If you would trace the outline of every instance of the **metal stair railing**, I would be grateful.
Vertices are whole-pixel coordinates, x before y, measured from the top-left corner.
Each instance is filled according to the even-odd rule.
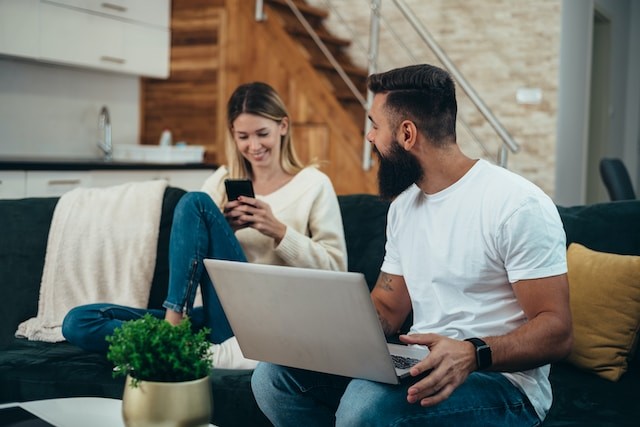
[[[292,12],[325,56],[330,63],[362,106],[363,108],[367,109],[367,102],[343,68],[330,51],[320,37],[307,20],[299,9],[292,0],[284,0],[291,10]],[[256,0],[256,21],[262,21],[266,19],[263,8],[264,2],[263,0]]]
[[[436,56],[443,66],[459,84],[476,108],[493,128],[502,140],[501,148],[496,161],[502,166],[507,167],[508,150],[514,153],[519,152],[519,145],[495,116],[475,90],[453,63],[432,36],[416,18],[414,14],[404,0],[393,0],[397,8],[411,25],[422,40]],[[341,66],[292,0],[284,0],[310,36],[342,79],[366,112],[371,104],[373,96],[369,90],[365,99]],[[381,0],[369,0],[371,11],[368,58],[368,74],[377,73],[378,41],[381,15],[380,10]],[[364,170],[369,170],[371,166],[371,145],[365,138],[371,125],[370,121],[366,118],[362,166]],[[487,149],[463,118],[459,116],[458,120],[465,129],[486,155],[490,155]],[[263,0],[256,0],[255,7],[255,19],[259,22],[265,19]],[[393,36],[408,54],[414,63],[418,62],[392,26],[388,25]],[[345,21],[336,9],[328,1],[324,0],[326,7],[338,15],[343,24]]]
[[[499,155],[498,161],[501,166],[506,167],[507,157],[508,153],[507,148],[514,153],[519,152],[519,145],[513,138],[493,113],[486,105],[482,99],[475,90],[449,58],[433,37],[416,17],[404,0],[393,0],[395,4],[407,20],[412,26],[418,35],[428,46],[442,64],[458,83],[478,110],[493,128],[496,132],[503,142]]]
[[[386,28],[392,36],[396,42],[404,51],[412,62],[417,64],[419,61],[405,43],[395,29],[393,25],[390,25],[386,18],[383,14],[379,14],[379,19],[384,23]],[[492,157],[488,149],[473,130],[466,120],[459,113],[458,118],[458,122],[461,126],[471,138],[474,143],[479,147],[486,157]],[[370,38],[377,37],[377,32],[374,36],[374,18],[372,18],[372,28]],[[377,0],[375,1],[370,1],[372,9],[375,7],[379,10],[379,5],[374,5],[372,4],[381,1]],[[375,58],[377,61],[377,45],[375,54],[370,53],[369,59]],[[370,148],[369,144],[365,144],[365,147],[369,147],[369,149],[365,151],[364,156],[370,155]],[[328,0],[323,0],[326,5]],[[379,22],[375,25],[379,28]],[[345,20],[340,16],[341,21]],[[339,11],[334,12],[339,14]],[[376,39],[376,46],[378,43]]]

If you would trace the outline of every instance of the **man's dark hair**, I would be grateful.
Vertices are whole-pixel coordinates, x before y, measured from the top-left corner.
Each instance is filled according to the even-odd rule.
[[[385,108],[390,115],[390,122],[393,128],[397,127],[402,120],[410,120],[414,122],[419,131],[434,144],[441,145],[456,142],[456,123],[457,105],[455,93],[455,85],[450,75],[445,71],[437,67],[426,64],[421,64],[391,70],[386,72],[370,75],[367,82],[368,87],[374,94],[388,93]]]

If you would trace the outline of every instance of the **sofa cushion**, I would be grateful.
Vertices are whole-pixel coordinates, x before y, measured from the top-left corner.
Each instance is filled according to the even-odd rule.
[[[590,426],[595,427],[636,426],[640,417],[640,405],[638,405],[638,396],[640,396],[640,380],[637,372],[628,372],[617,382],[606,380],[567,362],[558,362],[551,365],[550,379],[553,392],[553,402],[549,413],[543,424],[546,427],[565,427],[569,426],[584,427]]]
[[[557,207],[563,223],[567,238],[567,245],[573,242],[579,243],[593,250],[610,253],[630,255],[640,255],[640,201],[635,200],[631,201],[620,201],[570,207]]]
[[[626,255],[640,255],[640,200],[629,200],[570,207],[557,207],[563,223],[567,239],[567,246],[574,242],[579,243],[595,251]],[[630,366],[640,363],[637,351],[629,362]]]
[[[124,377],[112,377],[113,364],[103,355],[88,353],[66,342],[50,343],[13,338],[10,346],[0,352],[0,403],[54,398],[89,396],[104,397],[122,399],[124,387]],[[251,391],[250,383],[252,371],[213,369],[210,376],[214,405],[212,421],[215,425],[234,426],[267,426],[271,425],[259,409]]]
[[[360,272],[364,274],[369,288],[372,289],[378,277],[383,260],[386,237],[386,219],[389,203],[382,200],[377,196],[366,194],[355,194],[338,196],[347,246],[348,260],[348,270],[354,272]]]
[[[640,256],[610,254],[591,250],[580,244],[572,243],[569,247],[567,255],[571,310],[573,318],[574,345],[568,360],[577,366],[591,371],[608,380],[617,381],[627,369],[627,358],[632,354],[637,343],[637,335],[640,324]]]
[[[157,248],[157,257],[148,305],[149,308],[161,308],[167,294],[169,275],[169,265],[168,260],[170,233],[173,220],[174,209],[180,199],[187,191],[173,187],[168,187],[165,191],[163,202]]]
[[[85,352],[67,342],[51,343],[14,338],[11,344],[0,352],[0,402],[37,400],[58,397],[100,396],[114,398],[121,398],[125,378],[112,379],[113,364],[107,360],[105,356]]]

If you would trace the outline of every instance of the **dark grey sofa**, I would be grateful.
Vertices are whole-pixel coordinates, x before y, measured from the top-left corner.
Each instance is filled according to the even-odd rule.
[[[40,283],[49,226],[58,198],[37,198],[17,200],[0,200],[0,286],[3,302],[0,306],[0,392],[0,403],[62,397],[86,396],[121,397],[124,384],[122,379],[112,379],[111,366],[105,357],[86,353],[67,343],[53,344],[16,339],[12,336],[20,322],[36,314]],[[551,376],[555,396],[554,405],[544,426],[606,426],[637,425],[640,415],[640,370],[637,356],[631,363],[631,369],[617,382],[610,382],[563,362],[553,364]],[[564,223],[569,242],[576,241],[596,250],[640,255],[640,201],[629,201],[580,207],[558,208]],[[389,204],[371,195],[339,196],[347,242],[350,270],[363,272],[370,286],[376,281],[384,250],[386,213]],[[213,423],[222,426],[270,426],[257,407],[250,390],[251,371],[213,369],[211,378],[214,402]],[[184,192],[175,188],[168,188],[165,193],[158,246],[158,254],[149,307],[159,307],[165,295],[168,275],[167,258],[169,231],[175,205]]]

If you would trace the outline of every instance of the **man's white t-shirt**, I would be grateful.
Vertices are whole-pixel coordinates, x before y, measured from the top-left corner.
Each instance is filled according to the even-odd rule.
[[[514,295],[512,284],[519,280],[540,278],[562,274],[567,272],[565,233],[557,210],[552,200],[531,182],[501,167],[479,160],[459,181],[435,194],[427,195],[414,185],[401,194],[391,205],[388,215],[386,253],[381,271],[404,277],[412,302],[414,324],[409,333],[434,333],[457,339],[504,335],[526,322],[526,318]],[[543,420],[551,405],[552,397],[548,378],[549,364],[536,369],[504,375],[527,395],[539,417]]]

